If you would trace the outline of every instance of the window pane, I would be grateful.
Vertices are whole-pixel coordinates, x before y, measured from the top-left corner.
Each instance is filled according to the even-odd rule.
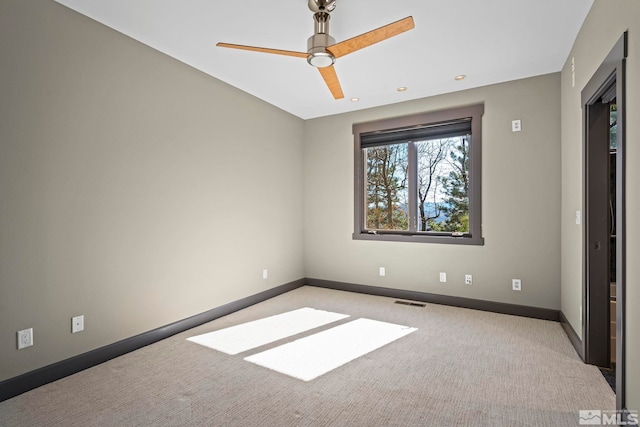
[[[408,145],[404,143],[364,149],[367,163],[366,168],[366,185],[367,207],[365,215],[366,229],[377,230],[408,230],[408,191],[407,187]]]
[[[464,136],[416,142],[418,169],[417,173],[418,211],[418,231],[462,232],[469,233],[469,200],[468,196],[469,182],[469,145],[470,135]]]

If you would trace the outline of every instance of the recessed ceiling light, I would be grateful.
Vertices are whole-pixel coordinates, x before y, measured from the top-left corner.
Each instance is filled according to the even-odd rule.
[[[354,102],[358,102],[359,100],[359,98],[355,97],[351,98],[351,101]]]
[[[403,92],[407,90],[407,87],[398,87],[397,90],[399,92]]]
[[[459,75],[454,78],[456,81],[460,81],[465,79],[468,76],[460,74],[462,75]]]

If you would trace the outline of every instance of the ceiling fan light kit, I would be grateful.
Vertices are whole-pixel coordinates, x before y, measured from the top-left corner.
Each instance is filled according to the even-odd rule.
[[[218,43],[217,46],[244,50],[306,58],[308,63],[318,69],[327,86],[335,99],[343,99],[344,95],[333,65],[337,58],[348,54],[397,35],[414,28],[414,22],[411,16],[336,44],[334,37],[329,36],[329,27],[330,13],[336,8],[336,0],[329,1],[325,0],[308,0],[308,7],[314,14],[314,33],[307,41],[307,52],[300,52],[258,47],[223,43]]]

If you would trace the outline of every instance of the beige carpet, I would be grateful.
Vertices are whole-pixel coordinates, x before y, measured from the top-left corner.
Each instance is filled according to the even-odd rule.
[[[615,396],[597,368],[582,363],[558,323],[429,304],[425,308],[395,304],[394,299],[308,287],[303,287],[53,383],[0,403],[0,426],[424,426],[578,426],[578,411],[582,409],[615,409]],[[252,351],[230,355],[187,341],[188,337],[275,315],[304,307],[349,314],[352,320],[360,317],[416,327],[417,331],[348,363],[308,383],[245,361]],[[259,347],[259,352],[332,327],[335,323]]]

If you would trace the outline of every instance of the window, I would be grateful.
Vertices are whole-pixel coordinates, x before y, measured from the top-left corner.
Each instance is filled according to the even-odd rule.
[[[355,144],[355,222],[354,239],[404,241],[482,245],[481,225],[481,124],[484,108],[481,104],[471,106],[353,125]]]

